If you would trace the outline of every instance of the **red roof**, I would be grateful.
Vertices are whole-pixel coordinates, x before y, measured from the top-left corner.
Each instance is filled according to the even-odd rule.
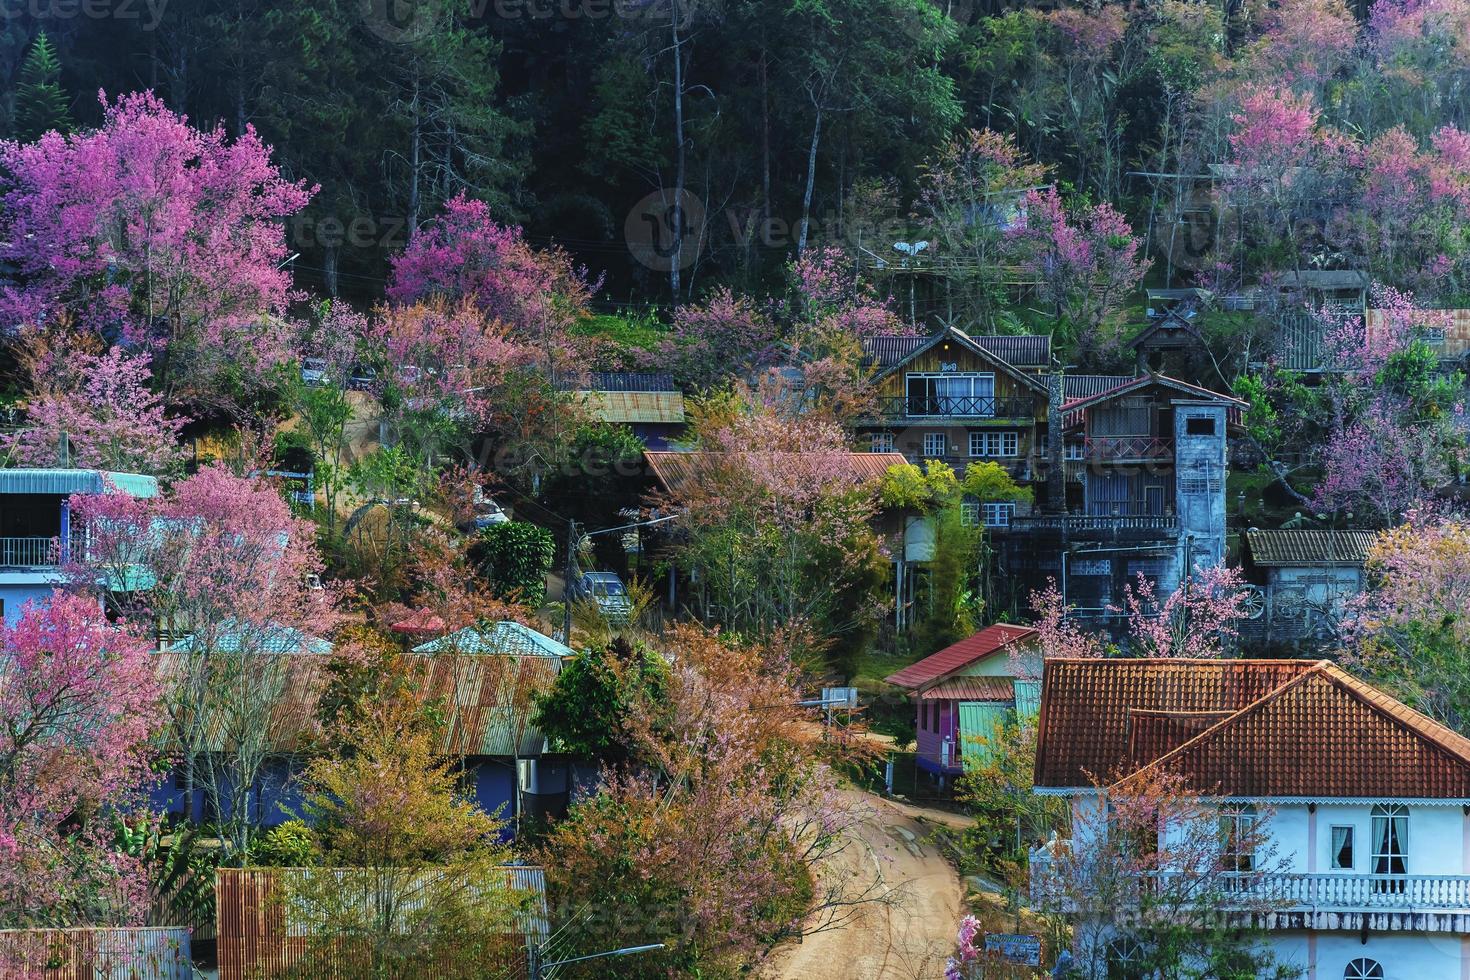
[[[1233,660],[1047,660],[1043,681],[1035,785],[1072,788],[1120,779],[1146,768],[1161,767],[1180,773],[1194,791],[1238,797],[1470,799],[1470,741],[1325,661]]]
[[[1037,631],[1031,627],[1003,624],[996,624],[987,627],[969,637],[939,651],[887,677],[887,683],[911,689],[920,689],[974,663],[1019,640],[1033,636]]]

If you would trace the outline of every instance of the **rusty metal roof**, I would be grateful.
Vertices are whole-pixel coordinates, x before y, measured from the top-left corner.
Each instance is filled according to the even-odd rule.
[[[1094,776],[1106,783],[1152,767],[1178,772],[1198,792],[1229,797],[1470,799],[1470,741],[1326,661],[1238,660],[1233,661],[1096,659],[1047,661],[1044,672],[1035,782],[1038,787],[1086,787]]]
[[[1363,565],[1376,536],[1375,532],[1360,530],[1279,529],[1263,529],[1251,528],[1246,531],[1246,541],[1252,563],[1259,566],[1332,565]]]
[[[591,391],[582,393],[589,406],[604,422],[625,424],[640,423],[654,423],[683,424],[685,420],[683,396],[677,391],[646,392],[636,391]]]
[[[1015,697],[1013,680],[1006,677],[975,677],[963,676],[948,679],[920,690],[916,696],[921,700],[953,700],[964,701],[1011,702]]]
[[[1470,309],[1434,310],[1428,314],[1434,328],[1443,333],[1439,335],[1425,336],[1426,340],[1439,356],[1446,358],[1459,358],[1470,352]],[[1377,339],[1385,329],[1384,312],[1380,309],[1367,309],[1365,319],[1365,328],[1369,339]]]

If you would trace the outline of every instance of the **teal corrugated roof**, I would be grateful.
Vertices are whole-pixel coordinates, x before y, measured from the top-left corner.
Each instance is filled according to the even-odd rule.
[[[574,652],[571,648],[545,635],[513,621],[501,621],[496,623],[469,627],[413,648],[413,652],[421,654],[442,653],[455,653],[471,655],[504,655],[539,656],[563,658],[572,656]]]
[[[275,624],[235,631],[226,628],[215,637],[214,648],[216,652],[228,654],[239,652],[243,643],[255,652],[282,654],[293,653],[328,654],[334,649],[329,641],[298,629]],[[191,652],[194,647],[194,637],[190,636],[182,639],[172,645],[172,649],[181,652]]]
[[[0,469],[0,494],[99,494],[109,487],[135,497],[154,497],[158,492],[158,483],[155,477],[138,474],[119,473],[87,469],[58,469],[15,468],[11,469]]]

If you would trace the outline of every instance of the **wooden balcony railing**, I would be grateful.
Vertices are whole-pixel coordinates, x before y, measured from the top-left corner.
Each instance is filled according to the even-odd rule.
[[[1144,435],[1130,436],[1087,437],[1084,447],[1084,458],[1099,461],[1152,460],[1171,459],[1174,454],[1174,439]]]
[[[878,399],[878,415],[886,419],[915,418],[986,418],[1029,419],[1035,415],[1036,406],[1030,399],[989,396],[947,396],[925,397],[886,396]]]

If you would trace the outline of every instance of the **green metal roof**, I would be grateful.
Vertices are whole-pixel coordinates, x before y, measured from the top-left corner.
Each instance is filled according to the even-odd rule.
[[[413,652],[421,654],[440,653],[456,653],[470,655],[503,655],[536,656],[563,658],[573,656],[575,651],[552,638],[513,621],[500,622],[469,627],[413,648]]]
[[[89,469],[48,469],[17,468],[13,469],[0,469],[0,494],[100,494],[111,489],[136,497],[152,497],[158,494],[158,482],[155,477],[138,474],[112,472]]]

